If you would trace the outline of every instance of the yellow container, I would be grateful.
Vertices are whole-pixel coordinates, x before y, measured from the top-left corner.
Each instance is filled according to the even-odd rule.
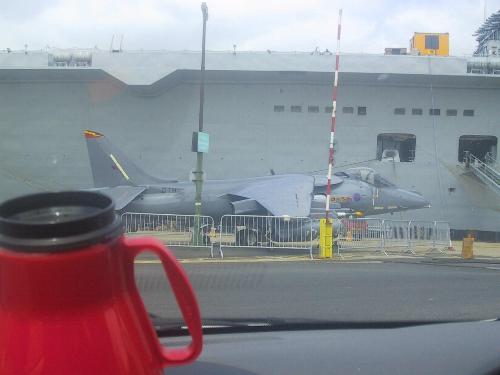
[[[410,41],[410,49],[413,53],[417,53],[421,55],[449,56],[449,33],[423,33],[415,32],[413,36]]]
[[[323,259],[326,258],[333,258],[333,220],[324,218],[320,220],[320,231],[319,246],[320,252],[319,257]]]
[[[472,259],[473,257],[473,250],[474,238],[470,237],[467,237],[463,239],[461,257],[464,259]]]

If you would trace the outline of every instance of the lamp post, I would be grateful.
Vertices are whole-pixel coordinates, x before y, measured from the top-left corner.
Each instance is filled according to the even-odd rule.
[[[199,136],[203,131],[204,98],[205,74],[205,51],[206,29],[206,23],[208,19],[208,7],[204,1],[201,5],[203,20],[202,49],[202,53],[200,81],[200,93],[199,116],[198,133],[192,137],[196,139],[196,150],[194,149],[195,143],[193,140],[193,151],[197,151],[197,159],[196,168],[194,172],[194,180],[196,188],[195,199],[195,224],[194,222],[195,231],[193,238],[194,245],[199,245],[202,236],[201,231],[200,221],[202,201],[201,194],[202,194],[203,178],[203,152],[200,152],[199,145]]]

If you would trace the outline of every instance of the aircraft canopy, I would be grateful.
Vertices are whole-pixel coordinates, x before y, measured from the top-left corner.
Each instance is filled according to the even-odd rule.
[[[340,172],[346,174],[351,178],[363,181],[370,184],[380,188],[381,187],[389,187],[396,186],[390,182],[379,174],[378,172],[373,169],[364,167],[360,167],[358,168],[352,168],[348,169],[344,172]]]

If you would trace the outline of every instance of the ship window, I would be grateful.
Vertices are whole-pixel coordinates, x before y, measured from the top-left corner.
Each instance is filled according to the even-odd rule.
[[[447,109],[446,114],[448,116],[457,116],[457,110],[455,109]]]
[[[360,115],[366,115],[367,113],[367,108],[364,106],[357,107],[357,114]]]
[[[293,105],[292,107],[291,105],[291,112],[302,112],[302,106],[297,105]]]
[[[416,140],[416,136],[412,134],[398,133],[384,133],[377,136],[377,153],[376,157],[378,161],[393,162],[413,162],[415,158]]]
[[[284,112],[285,108],[285,106],[283,105],[274,105],[274,112]]]
[[[440,109],[433,108],[429,110],[429,115],[432,116],[440,116]]]
[[[326,106],[325,109],[325,113],[327,113],[331,114],[333,111],[333,106]]]
[[[463,116],[467,116],[470,117],[474,116],[474,110],[466,109],[468,110],[464,110],[463,112]]]
[[[426,35],[425,38],[425,48],[427,49],[431,49],[435,50],[439,49],[439,36],[437,35]]]
[[[465,153],[468,152],[475,156],[477,158],[484,162],[492,159],[496,159],[497,153],[497,137],[493,136],[483,135],[464,135],[459,138],[458,161],[463,162],[464,161]]]
[[[353,114],[354,112],[354,108],[352,107],[346,106],[348,107],[343,107],[342,109],[342,113],[345,114]]]
[[[319,107],[317,106],[308,106],[308,112],[313,113],[318,113],[319,111]]]
[[[420,108],[413,108],[412,111],[412,115],[421,115],[423,114],[423,110]]]
[[[394,114],[397,115],[405,115],[405,108],[395,108],[394,110]]]

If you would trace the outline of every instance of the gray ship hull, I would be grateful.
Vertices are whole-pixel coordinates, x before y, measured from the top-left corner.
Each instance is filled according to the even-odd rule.
[[[184,179],[195,166],[195,155],[190,150],[192,131],[197,127],[199,98],[198,73],[190,69],[177,69],[152,83],[138,84],[136,75],[133,84],[123,82],[103,69],[93,68],[0,69],[0,148],[2,157],[0,163],[0,200],[39,190],[57,190],[92,187],[92,179],[83,133],[86,128],[104,133],[146,171],[152,175]],[[419,191],[431,202],[432,208],[396,214],[392,217],[449,221],[453,229],[500,232],[500,197],[478,180],[465,172],[459,158],[459,138],[464,135],[485,135],[500,138],[500,77],[434,73],[427,57],[423,62],[427,70],[406,74],[403,67],[394,73],[365,72],[354,67],[340,76],[335,169],[354,164],[372,167],[401,187]],[[269,174],[270,168],[279,173],[299,173],[325,170],[327,163],[330,119],[331,73],[314,71],[285,72],[274,66],[273,70],[209,70],[207,74],[205,128],[211,137],[211,149],[205,160],[207,178],[214,179],[249,177]],[[377,160],[377,137],[383,133],[413,134],[417,140],[412,162],[390,162]],[[441,116],[429,116],[430,108],[440,108]],[[447,109],[457,109],[457,116],[446,116]],[[405,108],[405,115],[395,115],[395,108]],[[474,116],[463,116],[463,110],[474,110]],[[411,115],[414,108],[422,109],[422,115]],[[353,113],[343,113],[343,107],[353,107]],[[367,107],[365,116],[359,112],[359,107]]]

